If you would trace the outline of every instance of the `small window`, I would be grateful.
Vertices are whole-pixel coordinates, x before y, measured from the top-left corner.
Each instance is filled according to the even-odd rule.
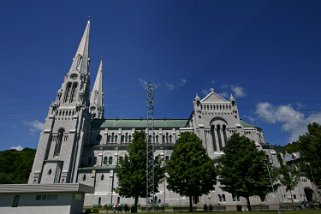
[[[52,171],[53,170],[49,169],[47,174],[50,175],[51,175]]]
[[[104,165],[107,165],[107,157],[104,157],[103,161]]]
[[[114,158],[110,157],[109,158],[108,164],[111,165],[113,163],[113,159]]]
[[[101,175],[101,180],[104,180],[104,174]]]
[[[87,180],[86,179],[86,175],[84,173],[83,177],[83,181]]]
[[[12,207],[18,207],[19,201],[20,199],[20,195],[15,195],[14,198],[12,205]]]

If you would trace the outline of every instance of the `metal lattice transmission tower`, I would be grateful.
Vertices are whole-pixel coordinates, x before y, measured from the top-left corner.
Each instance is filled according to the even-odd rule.
[[[154,91],[154,84],[149,82],[146,86],[147,94],[146,102],[147,118],[147,132],[146,136],[147,140],[146,139],[147,144],[146,155],[146,188],[146,206],[153,209],[154,211],[154,197],[155,193],[154,180]]]

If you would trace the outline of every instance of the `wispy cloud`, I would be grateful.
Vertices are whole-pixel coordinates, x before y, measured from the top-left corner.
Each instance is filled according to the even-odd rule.
[[[289,140],[288,144],[289,143],[297,140],[300,135],[304,134],[307,130],[307,124],[312,122],[316,122],[321,123],[321,111],[310,115],[306,116],[300,111],[295,109],[290,105],[283,105],[275,106],[267,102],[261,102],[256,105],[256,114],[259,118],[268,123],[273,124],[279,123],[282,124],[282,130],[290,134]]]
[[[202,89],[202,94],[205,96],[209,94],[210,92],[210,90],[206,89]]]
[[[167,89],[171,91],[175,89],[175,85],[171,83],[165,81],[165,85],[167,88]]]
[[[34,121],[27,121],[23,122],[23,124],[29,127],[29,131],[32,133],[36,131],[42,131],[44,128],[44,123],[37,120],[32,120]]]
[[[9,148],[11,149],[15,149],[14,150],[20,151],[24,149],[25,148],[20,145],[17,146],[13,146]]]
[[[236,86],[232,85],[230,86],[233,93],[235,97],[240,97],[238,98],[242,97],[245,97],[246,95],[244,91],[244,88],[240,86]]]
[[[148,82],[141,78],[138,79],[140,85],[145,89]]]
[[[138,79],[139,83],[143,89],[146,89],[146,87],[148,83],[147,81],[142,78],[140,78]],[[157,89],[159,86],[159,84],[155,83],[153,83],[154,89]]]
[[[186,84],[187,80],[185,79],[181,79],[179,84],[178,85],[182,87],[183,86]]]
[[[222,96],[226,98],[229,97],[230,94],[233,94],[234,97],[239,98],[245,97],[246,95],[244,88],[242,86],[230,84],[225,84],[221,86],[221,91],[218,93]]]

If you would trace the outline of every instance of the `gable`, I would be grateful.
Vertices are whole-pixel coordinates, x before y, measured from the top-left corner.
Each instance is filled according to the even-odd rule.
[[[201,100],[202,103],[205,103],[203,102],[208,103],[229,103],[229,101],[228,101],[219,95],[214,92],[215,91],[211,91],[208,95]]]

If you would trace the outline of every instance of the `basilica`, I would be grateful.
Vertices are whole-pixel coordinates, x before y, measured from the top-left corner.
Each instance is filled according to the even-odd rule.
[[[114,170],[119,161],[127,154],[128,145],[132,140],[134,131],[147,130],[147,120],[142,118],[132,119],[104,119],[103,84],[102,80],[103,70],[103,62],[100,62],[93,88],[90,94],[89,56],[90,20],[88,22],[70,68],[64,77],[61,87],[57,91],[55,100],[51,104],[45,122],[45,126],[40,136],[36,154],[28,183],[33,184],[78,183],[94,187],[94,192],[85,195],[85,206],[116,204],[132,204],[134,199],[121,197],[114,191],[118,184],[117,176]],[[165,161],[170,159],[173,150],[173,146],[182,132],[193,132],[200,138],[210,158],[216,159],[222,155],[224,146],[231,135],[237,133],[244,135],[254,141],[258,149],[264,151],[272,164],[277,167],[279,164],[275,150],[266,144],[263,133],[261,129],[241,119],[236,99],[231,95],[228,100],[217,94],[213,88],[205,97],[191,96],[191,114],[184,119],[154,119],[155,155],[160,155]],[[220,205],[239,205],[246,204],[246,199],[235,197],[220,188],[220,183],[216,183],[215,190],[198,198],[194,203]],[[159,184],[159,192],[155,194],[155,203],[184,206],[188,204],[188,199],[166,189],[166,180]],[[258,197],[251,197],[251,204],[286,202],[290,196],[283,186],[274,193],[270,193],[264,202]],[[304,201],[306,197],[304,188],[310,187],[310,182],[301,182],[294,192],[297,201]],[[140,198],[139,203],[144,205],[147,201]]]

